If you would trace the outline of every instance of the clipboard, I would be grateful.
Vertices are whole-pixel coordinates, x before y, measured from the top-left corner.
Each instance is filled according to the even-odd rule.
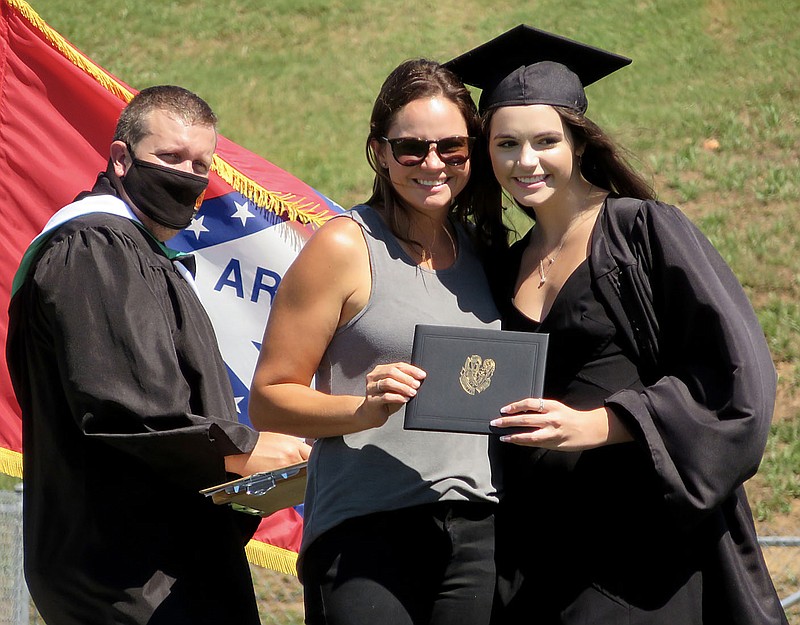
[[[307,477],[307,461],[267,472],[262,472],[201,490],[200,493],[211,498],[214,503],[220,505],[229,505],[240,511],[264,517],[282,509],[298,505],[303,502]]]
[[[549,334],[490,329],[416,324],[411,363],[427,371],[427,375],[414,397],[406,404],[404,428],[410,430],[445,431],[481,434],[508,433],[509,429],[495,428],[489,425],[490,420],[500,416],[500,408],[509,403],[528,397],[542,397]]]

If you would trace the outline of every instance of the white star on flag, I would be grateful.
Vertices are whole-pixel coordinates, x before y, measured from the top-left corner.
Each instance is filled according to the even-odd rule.
[[[231,216],[231,218],[238,218],[242,221],[242,226],[246,226],[247,219],[255,217],[249,210],[249,202],[245,201],[243,204],[236,201],[234,203],[236,210]]]
[[[198,241],[202,232],[209,232],[208,228],[203,225],[204,216],[199,216],[201,217],[194,218],[189,226],[184,230],[194,233]]]

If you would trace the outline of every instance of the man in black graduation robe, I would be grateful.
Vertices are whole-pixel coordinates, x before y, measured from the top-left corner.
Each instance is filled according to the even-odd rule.
[[[185,270],[162,243],[190,220],[216,145],[215,118],[202,99],[178,87],[158,87],[143,91],[122,114],[112,146],[109,170],[100,176],[94,190],[60,212],[58,223],[39,238],[11,302],[7,360],[23,416],[25,574],[35,603],[48,625],[102,623],[197,624],[260,623],[244,547],[259,520],[213,503],[197,491],[240,475],[290,464],[307,458],[307,446],[287,436],[261,434],[238,423],[231,388],[211,324]]]

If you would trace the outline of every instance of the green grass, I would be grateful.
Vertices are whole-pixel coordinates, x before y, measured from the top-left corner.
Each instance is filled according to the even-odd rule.
[[[800,214],[800,172],[796,154],[800,139],[800,47],[796,43],[800,25],[797,3],[768,0],[606,0],[603,4],[586,0],[469,0],[434,3],[411,0],[396,3],[359,0],[247,0],[207,2],[184,0],[102,2],[98,0],[34,0],[33,6],[42,17],[96,61],[137,89],[156,83],[179,83],[205,96],[221,117],[221,133],[295,174],[346,207],[367,197],[373,176],[365,162],[363,146],[372,101],[388,71],[407,57],[424,56],[445,60],[523,21],[634,57],[634,64],[587,90],[590,100],[589,115],[636,155],[635,163],[653,180],[662,199],[679,205],[706,231],[742,281],[759,314],[781,373],[781,389],[769,451],[754,483],[760,517],[783,513],[787,499],[798,496],[797,432],[800,409],[794,393],[800,384]]]
[[[755,501],[754,513],[759,520],[769,519],[776,513],[788,514],[791,510],[790,501],[800,497],[800,420],[782,420],[773,426],[760,472],[764,487],[764,494]]]
[[[0,473],[0,490],[13,490],[17,484],[22,483],[19,479]]]
[[[694,0],[642,1],[634,3],[618,0],[593,9],[589,3],[528,2],[392,3],[310,0],[216,2],[182,1],[100,3],[96,0],[73,3],[62,0],[40,0],[33,3],[42,16],[100,63],[136,87],[167,81],[181,83],[208,97],[222,118],[222,133],[295,173],[345,205],[363,198],[369,189],[370,172],[363,163],[363,142],[371,101],[388,71],[402,59],[420,55],[446,59],[522,20],[631,55],[636,62],[611,79],[590,88],[590,114],[619,135],[632,149],[642,154],[671,154],[674,161],[656,175],[668,175],[675,202],[681,200],[680,188],[692,186],[678,175],[692,164],[703,138],[716,137],[725,151],[763,140],[760,109],[770,106],[775,138],[792,119],[780,121],[781,111],[791,111],[797,91],[791,72],[766,71],[770,60],[785,69],[798,59],[788,42],[799,23],[794,12],[771,6],[768,1],[700,4]],[[788,146],[793,133],[785,133],[780,142]],[[703,187],[691,192],[698,199]]]

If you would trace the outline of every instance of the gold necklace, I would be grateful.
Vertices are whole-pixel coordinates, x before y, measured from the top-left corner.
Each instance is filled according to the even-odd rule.
[[[547,255],[539,260],[539,272],[540,280],[538,286],[540,288],[545,284],[547,276],[552,266],[555,262],[566,241],[566,237],[565,237],[552,257]],[[544,260],[548,260],[548,264],[546,268],[544,266]]]
[[[442,227],[450,242],[454,261],[457,256],[457,251],[456,244],[445,223],[442,223]]]
[[[540,280],[537,288],[541,288],[546,282],[547,277],[552,267],[559,255],[573,229],[577,228],[578,225],[589,219],[593,211],[590,209],[586,211],[587,215],[580,219],[577,218],[573,220],[563,236],[559,245],[552,257],[549,255],[544,255],[539,261],[539,274]],[[543,265],[545,260],[547,261],[547,266]]]
[[[423,264],[430,260],[432,269],[433,257],[432,251],[436,241],[437,235],[437,231],[434,231],[434,235],[430,245],[430,254],[423,245],[422,247],[421,262]],[[441,226],[445,233],[451,245],[454,263],[457,257],[457,248],[453,237],[447,228],[446,223],[442,223]]]

